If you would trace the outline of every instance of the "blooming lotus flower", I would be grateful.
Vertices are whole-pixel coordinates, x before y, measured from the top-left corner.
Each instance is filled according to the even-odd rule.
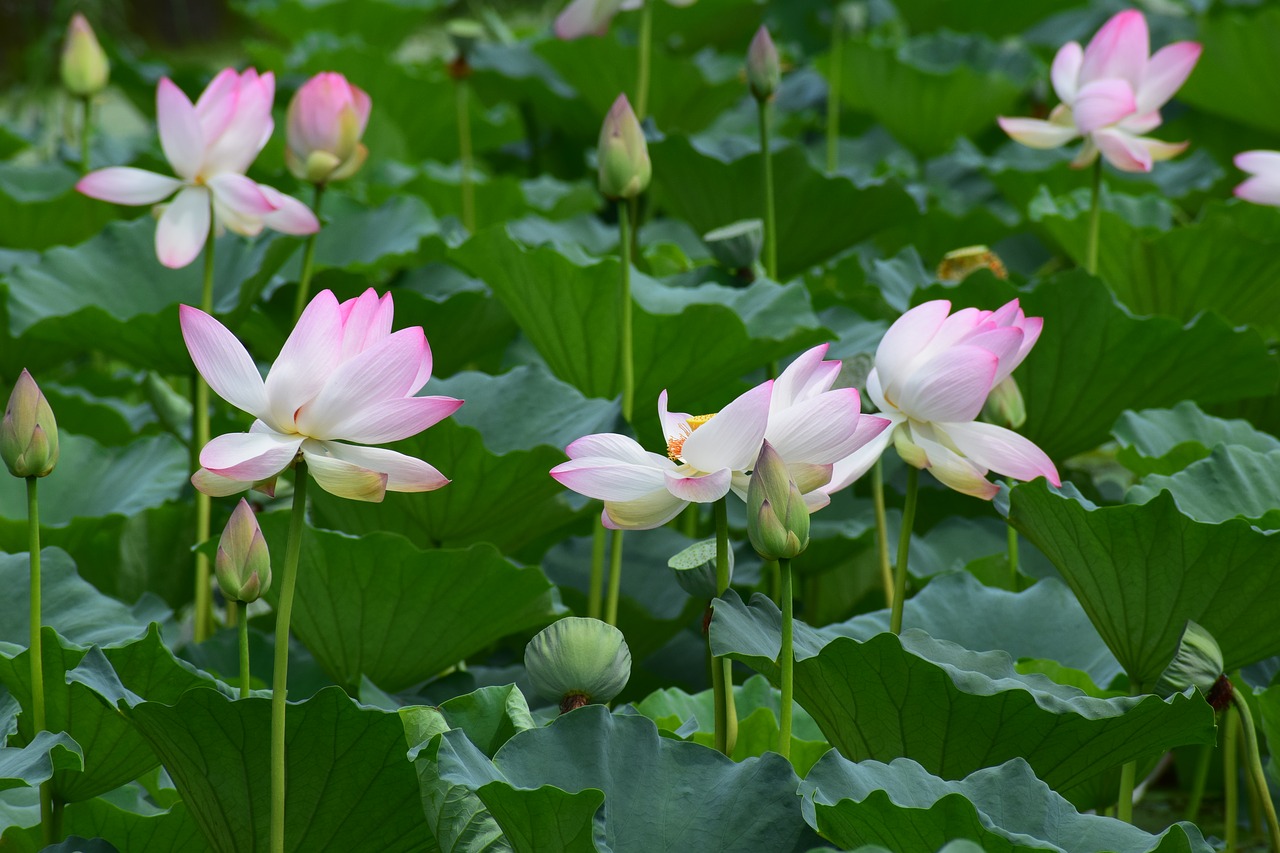
[[[830,490],[841,488],[869,469],[891,439],[903,460],[918,468],[928,468],[938,480],[955,490],[986,499],[994,497],[999,487],[985,479],[989,470],[1022,481],[1044,476],[1055,486],[1061,485],[1057,470],[1048,456],[1029,440],[1005,428],[975,420],[981,412],[990,392],[1021,363],[1040,335],[1043,318],[1026,317],[1015,299],[993,312],[967,308],[950,314],[950,302],[936,299],[909,310],[889,328],[876,351],[875,366],[867,377],[867,392],[892,426],[834,468]]]
[[[252,68],[240,74],[228,68],[215,77],[194,105],[170,79],[161,79],[157,91],[157,117],[161,146],[177,177],[170,177],[131,167],[111,167],[87,174],[75,187],[87,196],[121,204],[154,204],[177,192],[159,217],[156,233],[156,251],[161,264],[171,268],[185,267],[201,252],[210,230],[210,216],[217,225],[245,236],[255,236],[265,227],[295,235],[311,234],[319,229],[319,221],[305,204],[244,176],[274,129],[271,113],[275,79],[270,72],[259,76]]]
[[[348,82],[341,73],[325,72],[314,76],[299,88],[288,106],[286,163],[291,173],[300,179],[314,183],[324,183],[349,177],[359,169],[367,157],[368,149],[359,141],[367,125],[372,102],[365,92]]]
[[[999,117],[1000,126],[1016,141],[1033,148],[1056,148],[1082,135],[1086,143],[1072,165],[1078,168],[1092,164],[1100,154],[1117,169],[1129,172],[1149,172],[1155,161],[1172,158],[1186,149],[1187,143],[1168,143],[1141,135],[1161,125],[1160,109],[1187,79],[1200,55],[1202,45],[1192,42],[1174,42],[1150,56],[1147,24],[1141,12],[1127,9],[1110,18],[1083,50],[1077,42],[1069,42],[1057,52],[1051,70],[1052,84],[1062,103],[1050,113],[1048,120]]]
[[[392,331],[393,305],[390,292],[379,299],[372,288],[359,297],[340,303],[328,289],[316,295],[308,305],[264,381],[244,347],[221,323],[202,311],[185,305],[180,307],[181,329],[195,366],[213,390],[227,402],[256,417],[248,432],[222,435],[211,440],[200,452],[201,469],[191,478],[198,490],[214,496],[230,495],[272,480],[301,454],[318,485],[332,494],[358,500],[381,501],[386,491],[414,492],[438,489],[449,482],[438,470],[423,461],[383,448],[356,446],[395,441],[415,435],[453,413],[463,402],[449,397],[414,397],[431,376],[432,356],[421,326]]]
[[[1280,152],[1274,151],[1257,150],[1240,153],[1233,159],[1236,167],[1248,173],[1252,176],[1234,188],[1234,194],[1238,197],[1257,204],[1280,206]]]
[[[572,0],[556,19],[554,29],[556,36],[563,40],[571,40],[590,35],[602,36],[606,33],[613,18],[618,12],[638,9],[643,6],[644,0]],[[691,5],[696,0],[666,0],[671,6],[684,7]]]

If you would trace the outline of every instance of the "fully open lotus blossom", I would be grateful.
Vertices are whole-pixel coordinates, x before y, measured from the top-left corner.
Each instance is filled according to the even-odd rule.
[[[264,381],[246,349],[220,322],[202,311],[185,305],[179,307],[183,336],[196,368],[215,392],[232,405],[256,417],[248,432],[216,436],[200,451],[201,468],[191,480],[200,491],[215,496],[229,495],[272,480],[301,454],[316,482],[329,493],[358,500],[381,501],[386,491],[416,492],[437,489],[449,482],[437,469],[422,461],[388,449],[352,445],[390,442],[413,436],[453,413],[463,402],[449,397],[414,397],[431,376],[432,356],[421,326],[392,331],[393,305],[390,292],[380,299],[371,288],[358,297],[340,304],[330,290],[317,294],[307,306]]]
[[[571,40],[590,35],[602,36],[606,33],[613,18],[621,11],[627,11],[641,8],[645,0],[573,0],[556,18],[554,29],[556,36],[563,40]],[[670,5],[680,7],[692,5],[697,0],[666,0]]]
[[[1085,143],[1072,165],[1079,168],[1093,163],[1100,154],[1117,169],[1130,172],[1150,172],[1154,162],[1174,157],[1185,149],[1187,142],[1169,143],[1143,136],[1161,124],[1160,109],[1186,80],[1201,54],[1201,45],[1193,42],[1174,42],[1150,56],[1147,24],[1141,12],[1130,9],[1114,15],[1083,49],[1076,41],[1065,44],[1056,54],[1051,71],[1052,85],[1062,102],[1050,114],[1048,120],[1000,117],[999,124],[1014,140],[1033,148],[1055,148],[1083,135]]]
[[[211,214],[217,225],[245,236],[255,236],[265,227],[299,236],[317,232],[320,222],[304,203],[244,176],[274,129],[271,113],[275,79],[270,72],[260,75],[252,68],[240,74],[228,68],[214,78],[194,105],[170,79],[161,79],[157,91],[157,121],[162,148],[177,177],[170,177],[131,167],[111,167],[87,174],[75,187],[87,196],[116,203],[132,205],[153,204],[177,193],[160,215],[156,232],[156,251],[161,264],[171,268],[185,267],[198,256],[209,234]]]
[[[1233,162],[1238,168],[1250,174],[1250,177],[1235,187],[1233,191],[1237,197],[1258,204],[1280,206],[1280,151],[1255,150],[1237,154]]]
[[[349,83],[343,75],[335,72],[324,72],[314,76],[298,89],[288,107],[286,163],[290,171],[301,180],[319,184],[350,177],[359,169],[367,157],[368,150],[360,140],[366,127],[371,109],[371,100],[364,91]]]
[[[903,460],[918,468],[928,468],[938,480],[955,490],[986,499],[993,499],[999,488],[985,478],[989,470],[1021,481],[1043,476],[1056,486],[1061,484],[1055,465],[1035,444],[1009,429],[977,421],[989,393],[1021,363],[1040,335],[1043,318],[1026,317],[1015,299],[993,312],[968,307],[952,314],[947,300],[928,301],[908,311],[891,326],[877,348],[874,367],[867,378],[867,393],[892,425],[857,452],[836,464],[830,490],[841,488],[869,469],[891,439]]]

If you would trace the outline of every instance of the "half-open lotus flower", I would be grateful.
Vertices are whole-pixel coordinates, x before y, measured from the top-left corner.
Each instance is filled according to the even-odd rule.
[[[644,0],[572,0],[556,19],[554,26],[555,35],[562,40],[571,40],[590,35],[602,36],[606,33],[613,18],[621,11],[635,10],[642,7]],[[670,5],[680,7],[692,5],[697,0],[666,0]]]
[[[381,501],[386,491],[416,492],[438,489],[450,481],[426,462],[387,449],[363,446],[411,437],[453,413],[463,402],[449,397],[414,397],[431,376],[432,356],[421,326],[392,331],[393,305],[390,292],[379,299],[372,288],[360,296],[340,304],[328,289],[316,295],[304,311],[264,381],[244,346],[217,320],[192,306],[180,306],[181,326],[186,345],[199,372],[220,397],[256,418],[248,431],[215,437],[200,451],[201,468],[191,480],[200,491],[215,496],[231,495],[259,484],[268,485],[300,455],[319,486],[332,494],[358,500]]]
[[[273,126],[274,76],[269,72],[260,76],[253,68],[239,74],[229,68],[215,76],[194,105],[170,79],[161,79],[157,91],[157,121],[162,148],[177,178],[130,167],[111,167],[87,174],[75,187],[85,195],[120,204],[135,205],[154,204],[176,193],[159,217],[155,238],[157,255],[162,264],[175,269],[186,266],[198,256],[209,234],[211,221],[242,236],[255,236],[265,227],[297,236],[317,232],[320,222],[304,203],[245,177],[245,173],[270,136]]]
[[[1150,172],[1154,162],[1174,157],[1186,148],[1187,142],[1169,143],[1144,136],[1162,123],[1160,111],[1191,73],[1201,52],[1201,45],[1193,42],[1175,42],[1150,55],[1147,23],[1141,12],[1130,9],[1114,15],[1083,49],[1078,42],[1067,43],[1056,54],[1051,71],[1052,86],[1062,102],[1050,113],[1048,120],[1000,117],[999,124],[1014,140],[1033,148],[1055,148],[1084,136],[1084,147],[1071,165],[1078,167],[1090,165],[1100,154],[1117,169],[1130,172]]]
[[[968,308],[950,314],[950,302],[936,299],[909,310],[890,327],[878,347],[874,366],[867,379],[868,394],[892,426],[851,456],[836,464],[830,490],[841,488],[868,470],[891,439],[903,460],[918,468],[927,468],[937,479],[954,490],[986,499],[994,497],[999,488],[985,478],[989,470],[1021,481],[1043,476],[1056,486],[1061,485],[1055,465],[1035,444],[1011,430],[976,420],[990,392],[1021,363],[1040,335],[1043,318],[1026,317],[1015,299],[994,312]]]
[[[1237,154],[1233,163],[1240,169],[1250,174],[1250,177],[1234,188],[1234,194],[1238,197],[1257,204],[1280,206],[1280,151],[1255,150]]]

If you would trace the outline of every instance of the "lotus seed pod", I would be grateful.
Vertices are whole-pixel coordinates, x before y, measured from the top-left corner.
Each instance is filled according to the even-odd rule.
[[[808,544],[810,525],[809,511],[799,490],[789,473],[784,461],[766,440],[762,446],[751,475],[747,496],[747,516],[748,536],[754,548],[766,560],[790,559],[804,551]]]
[[[445,30],[458,57],[464,61],[468,60],[475,46],[484,36],[484,28],[479,22],[468,19],[454,19],[446,25]]]
[[[779,88],[781,73],[778,53],[766,27],[761,26],[750,44],[747,56],[747,76],[751,92],[758,101],[765,101],[771,98]]]
[[[221,536],[215,559],[215,573],[220,589],[229,600],[249,603],[258,599],[269,590],[272,580],[269,551],[254,512],[246,500],[241,498]]]
[[[609,199],[631,199],[645,191],[650,183],[652,168],[643,131],[625,94],[618,96],[607,115],[602,127],[598,143],[598,180],[600,191]]]
[[[718,263],[732,271],[752,269],[759,259],[763,243],[764,235],[763,222],[758,218],[739,221],[706,233],[702,239]]]
[[[716,597],[718,593],[716,570],[716,539],[709,539],[692,544],[669,559],[668,565],[674,572],[678,584],[691,596],[708,599]],[[733,551],[729,548],[728,555],[730,580],[732,577],[734,560]]]
[[[109,61],[86,18],[77,12],[71,19],[64,44],[60,66],[62,81],[67,90],[77,97],[88,98],[105,89],[109,78]]]
[[[1201,692],[1216,710],[1222,710],[1230,701],[1232,690],[1231,682],[1224,674],[1224,662],[1220,648],[1211,634],[1205,628],[1188,619],[1173,658],[1156,683],[1155,692],[1162,696],[1168,696],[1185,691],[1188,687],[1194,687]]]
[[[10,397],[0,428],[0,454],[12,475],[20,478],[43,477],[52,472],[59,458],[59,445],[57,424],[48,402],[27,369],[23,369]]]
[[[998,255],[984,245],[975,245],[954,250],[947,253],[939,264],[936,273],[937,278],[942,282],[955,283],[962,281],[969,275],[981,269],[987,269],[996,277],[1003,280],[1008,278],[1007,270]]]
[[[527,644],[525,652],[525,667],[536,691],[545,701],[558,703],[562,714],[591,703],[608,703],[628,684],[631,668],[631,654],[620,630],[597,619],[578,617],[566,617],[543,629]]]
[[[996,385],[991,391],[983,408],[983,419],[991,423],[1013,429],[1021,427],[1026,422],[1026,407],[1017,382],[1012,376],[1008,376]]]

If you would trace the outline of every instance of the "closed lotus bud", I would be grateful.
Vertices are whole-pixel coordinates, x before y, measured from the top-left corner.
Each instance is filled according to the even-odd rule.
[[[254,512],[246,500],[241,498],[221,536],[215,558],[215,574],[220,588],[228,600],[247,602],[256,601],[269,590],[272,580],[269,551]]]
[[[601,130],[598,145],[598,179],[600,191],[609,199],[632,199],[646,190],[650,182],[652,169],[642,128],[624,93],[618,96],[607,115]]]
[[[69,25],[61,59],[61,75],[64,86],[75,96],[86,98],[98,93],[106,87],[109,77],[109,61],[86,18],[81,13],[75,13]]]
[[[761,26],[750,44],[747,56],[747,76],[751,92],[758,101],[765,101],[771,98],[780,86],[781,73],[778,52],[766,28]]]
[[[1021,427],[1026,422],[1026,410],[1024,401],[1016,381],[1011,375],[996,384],[989,394],[983,409],[983,419],[991,423],[1014,429]]]
[[[752,269],[759,259],[763,243],[764,230],[762,219],[749,219],[739,221],[707,233],[702,238],[716,260],[727,269],[733,271]]]
[[[536,693],[546,701],[558,703],[562,713],[593,703],[608,703],[628,684],[631,668],[631,654],[621,632],[615,627],[596,619],[581,617],[566,617],[543,629],[526,645],[525,666]]]
[[[674,572],[678,583],[686,592],[695,597],[708,599],[713,598],[718,594],[716,556],[716,539],[710,539],[694,543],[669,559],[668,565]],[[730,580],[732,577],[734,556],[731,548],[728,552]]]
[[[286,163],[290,171],[299,179],[318,184],[350,177],[363,165],[368,153],[367,149],[360,141],[370,116],[371,100],[367,94],[347,81],[343,75],[335,72],[324,72],[312,77],[295,94],[288,107]]]
[[[45,397],[27,370],[23,369],[11,395],[0,428],[0,453],[11,474],[20,478],[43,477],[52,472],[59,458],[58,428],[53,413]]]
[[[1188,620],[1173,658],[1156,683],[1155,692],[1160,695],[1167,696],[1182,692],[1194,686],[1217,711],[1229,705],[1233,689],[1231,682],[1224,674],[1224,662],[1220,648],[1210,633],[1193,621]]]
[[[810,525],[809,511],[799,489],[787,470],[785,463],[767,441],[763,445],[751,474],[746,500],[748,536],[755,550],[766,560],[791,559],[804,551],[808,544]]]

